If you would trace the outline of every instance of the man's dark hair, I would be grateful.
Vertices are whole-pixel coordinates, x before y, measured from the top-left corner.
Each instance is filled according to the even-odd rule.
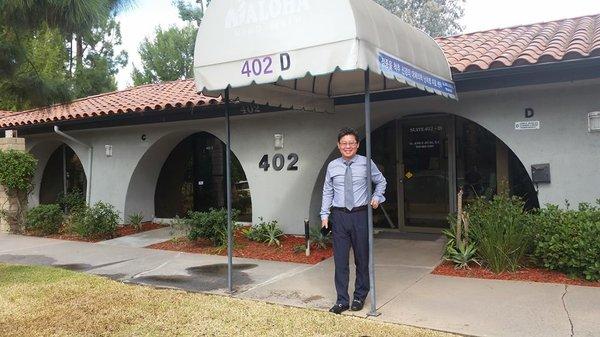
[[[356,129],[349,127],[345,127],[341,129],[340,130],[338,134],[338,143],[340,142],[341,138],[348,135],[352,135],[354,136],[357,143],[360,142],[358,134],[358,132]]]

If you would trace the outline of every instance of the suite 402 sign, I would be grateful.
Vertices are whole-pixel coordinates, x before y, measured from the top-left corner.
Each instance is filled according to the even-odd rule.
[[[282,53],[280,54],[272,55],[245,60],[242,64],[241,70],[241,74],[249,77],[253,76],[255,77],[263,75],[267,75],[272,74],[277,71],[283,72],[289,70],[291,66],[291,59],[289,53]],[[278,61],[278,65],[274,65]]]
[[[268,171],[272,164],[274,171],[280,171],[284,168],[286,160],[283,154],[278,153],[273,156],[271,163],[269,160],[269,155],[267,154],[263,155],[259,162],[259,168],[263,169],[264,171]],[[287,158],[289,161],[287,165],[287,171],[297,171],[298,169],[297,163],[299,159],[298,154],[292,153],[287,156]]]

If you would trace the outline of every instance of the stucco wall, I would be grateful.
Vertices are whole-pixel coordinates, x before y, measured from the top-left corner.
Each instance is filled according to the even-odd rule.
[[[561,203],[568,198],[572,204],[582,201],[592,201],[599,197],[598,186],[600,182],[600,133],[587,133],[587,112],[600,110],[600,81],[476,92],[463,94],[458,102],[432,97],[373,103],[373,129],[404,115],[426,113],[451,113],[474,121],[491,131],[509,146],[521,160],[528,171],[532,163],[551,163],[552,184],[539,185],[539,203]],[[292,111],[260,114],[232,118],[232,150],[241,162],[248,179],[251,191],[254,222],[260,217],[278,220],[287,233],[303,233],[303,219],[309,217],[316,222],[320,199],[320,186],[322,182],[318,177],[329,157],[334,153],[337,130],[343,126],[364,127],[363,106],[359,105],[338,106],[333,114]],[[225,129],[222,118],[73,132],[69,134],[94,145],[92,189],[92,202],[102,200],[112,203],[125,217],[132,212],[141,212],[148,218],[154,217],[154,192],[160,170],[171,150],[184,138],[196,132],[206,131],[224,140]],[[298,171],[276,171],[271,168],[266,172],[258,167],[259,160],[266,153],[271,159],[275,153],[299,154]],[[58,144],[56,136],[41,135],[28,137],[28,147],[41,161],[36,179],[38,188],[44,162]],[[534,108],[535,116],[531,119],[541,121],[541,130],[516,131],[513,123],[525,120],[524,108]],[[273,137],[275,133],[283,133],[285,146],[283,150],[274,151]],[[80,158],[87,174],[87,151],[69,143]],[[113,146],[113,157],[106,157],[103,147],[108,144]]]

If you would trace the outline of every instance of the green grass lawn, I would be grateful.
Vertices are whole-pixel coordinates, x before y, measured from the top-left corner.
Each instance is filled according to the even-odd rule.
[[[0,264],[0,336],[22,336],[75,335],[84,336],[97,335],[136,336],[141,335],[162,336],[181,335],[198,336],[202,335],[219,336],[451,336],[440,332],[398,325],[382,323],[356,317],[338,316],[325,312],[274,305],[261,302],[213,295],[207,295],[124,284],[104,278],[50,267],[26,266]]]

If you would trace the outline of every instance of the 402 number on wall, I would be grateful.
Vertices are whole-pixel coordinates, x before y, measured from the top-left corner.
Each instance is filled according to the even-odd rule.
[[[275,171],[281,171],[286,165],[286,160],[283,154],[278,153],[273,156],[271,161],[269,161],[269,155],[267,154],[263,155],[259,162],[259,168],[263,169],[264,171],[268,171],[272,165]],[[288,163],[287,164],[287,171],[297,171],[298,167],[297,165],[299,158],[296,153],[292,153],[287,156]]]

